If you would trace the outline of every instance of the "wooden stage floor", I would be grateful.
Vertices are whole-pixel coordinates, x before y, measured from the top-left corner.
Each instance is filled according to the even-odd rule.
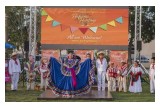
[[[52,91],[48,89],[49,90],[44,91],[37,99],[38,100],[63,100],[67,99],[68,101],[68,99],[73,100],[113,100],[113,98],[111,94],[111,93],[106,90],[107,91],[98,91],[97,89],[93,88],[92,89],[88,94],[87,94],[79,96],[75,96],[71,98],[61,97],[63,96],[58,96],[54,95]]]

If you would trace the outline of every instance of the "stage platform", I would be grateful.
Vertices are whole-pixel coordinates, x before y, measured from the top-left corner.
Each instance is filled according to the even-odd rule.
[[[58,96],[54,95],[52,91],[48,89],[49,90],[44,91],[37,99],[38,100],[67,100],[65,99],[69,100],[67,99],[72,100],[113,100],[113,98],[111,94],[111,93],[106,90],[107,91],[98,91],[97,88],[93,87],[92,86],[92,90],[87,94],[80,96],[76,96],[71,98],[61,97],[63,96]]]

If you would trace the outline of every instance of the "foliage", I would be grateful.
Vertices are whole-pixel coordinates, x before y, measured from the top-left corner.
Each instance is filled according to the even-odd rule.
[[[29,16],[30,14],[29,7],[25,6],[7,6],[5,7],[6,21],[6,32],[7,42],[8,42],[16,46],[17,50],[21,50],[24,51],[24,43],[25,41],[29,41],[29,18],[30,20]],[[40,41],[40,7],[37,7],[37,41]]]
[[[155,35],[155,6],[142,6],[142,22],[141,33],[142,37],[141,35],[142,40],[144,43],[148,43],[152,41],[153,39],[154,41]],[[134,6],[130,6],[129,9],[129,32],[131,36],[131,38],[129,38],[129,62],[131,59],[131,46],[132,46],[134,41],[135,25],[135,8]]]

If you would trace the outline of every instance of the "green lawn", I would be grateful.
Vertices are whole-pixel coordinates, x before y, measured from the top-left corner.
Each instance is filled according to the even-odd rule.
[[[26,91],[26,88],[21,85],[19,86],[19,90],[17,91],[10,91],[10,85],[8,84],[6,85],[5,100],[7,102],[37,102],[41,101],[41,102],[43,101],[44,102],[49,100],[37,100],[37,97],[43,92],[41,91]],[[143,91],[143,93],[138,94],[128,93],[130,92],[125,93],[121,92],[113,92],[112,95],[114,99],[110,102],[154,102],[155,100],[155,96],[154,94],[150,94],[149,89],[149,85],[145,83],[142,83]],[[67,101],[71,102],[73,101],[81,102],[85,101],[84,102],[88,101],[86,102],[92,102],[90,101],[95,102],[95,101],[98,102],[106,102],[106,100],[50,100],[48,101],[59,102],[63,102],[61,101],[66,102],[64,101],[69,102]]]

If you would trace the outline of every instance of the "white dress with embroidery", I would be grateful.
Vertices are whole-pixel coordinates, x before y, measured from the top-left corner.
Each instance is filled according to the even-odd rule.
[[[140,75],[137,81],[132,84],[134,85],[131,85],[131,81],[132,83],[131,79],[130,82],[129,91],[134,93],[141,92],[142,92],[141,80]],[[131,72],[134,74],[138,72],[141,72],[142,74],[142,69],[139,67],[132,67],[130,71],[129,70],[129,74]]]

